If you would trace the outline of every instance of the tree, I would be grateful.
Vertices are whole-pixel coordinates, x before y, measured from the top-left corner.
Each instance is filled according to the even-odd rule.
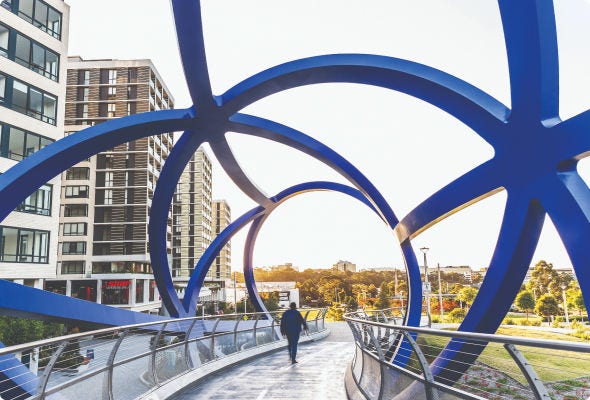
[[[385,309],[390,308],[390,297],[388,291],[387,284],[388,283],[384,282],[380,285],[379,291],[378,298],[375,304],[376,308],[379,309]]]
[[[538,315],[546,317],[549,322],[549,316],[558,314],[559,310],[557,301],[553,295],[546,293],[538,299],[536,304],[535,311]]]
[[[457,294],[457,299],[465,303],[470,307],[474,300],[478,292],[475,288],[467,286],[461,289]]]
[[[517,295],[515,303],[517,307],[521,310],[526,312],[526,318],[528,322],[528,315],[535,307],[535,301],[532,293],[528,291],[522,291]]]
[[[553,265],[541,259],[535,266],[531,274],[531,278],[526,285],[528,291],[533,292],[536,296],[538,298],[543,295],[550,292],[554,295],[557,295],[561,291],[560,287],[561,283],[559,279],[559,274],[553,270]]]
[[[63,325],[60,324],[14,317],[0,316],[0,340],[4,345],[8,346],[25,343],[58,336],[62,334],[63,329]]]
[[[568,292],[568,298],[571,298],[571,302],[572,306],[578,310],[579,314],[580,314],[586,310],[584,299],[580,288],[577,289],[573,289],[569,291]]]

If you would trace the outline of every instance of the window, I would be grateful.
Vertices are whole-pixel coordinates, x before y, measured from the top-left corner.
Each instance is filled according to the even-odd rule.
[[[128,71],[128,82],[131,83],[136,83],[137,81],[137,75],[138,69],[136,68],[129,68]]]
[[[64,205],[64,211],[63,215],[66,217],[88,216],[88,205],[84,204],[68,204]]]
[[[52,185],[44,185],[35,192],[25,199],[16,209],[17,211],[47,216],[51,215]]]
[[[0,85],[1,89],[4,94],[2,98],[10,97],[12,101],[9,105],[5,101],[1,101],[0,103],[24,114],[51,124],[56,126],[57,99],[56,97],[18,80],[0,75]],[[11,93],[11,97],[6,95]]]
[[[73,168],[69,168],[66,172],[66,180],[85,180],[89,179],[89,177],[90,169],[86,167],[71,167]]]
[[[116,109],[116,104],[114,103],[108,103],[107,106],[107,117],[111,118],[115,117]]]
[[[42,75],[55,81],[58,81],[59,63],[59,58],[58,54],[48,49],[44,46],[13,30],[15,37],[14,43],[8,42],[13,46],[7,49],[7,57],[21,65]]]
[[[109,86],[107,89],[107,99],[112,100],[114,100],[116,97],[116,87],[114,86]]]
[[[137,104],[134,102],[131,102],[127,103],[127,115],[129,115],[136,114],[137,110]]]
[[[81,85],[89,85],[90,83],[90,71],[88,70],[79,70],[78,73],[78,84]]]
[[[18,161],[34,153],[44,147],[53,142],[54,140],[30,133],[7,124],[0,124],[0,156]]]
[[[115,85],[117,82],[117,70],[108,70],[108,83],[111,85]]]
[[[84,272],[85,262],[83,261],[62,261],[61,270],[61,274],[83,274]]]
[[[62,247],[62,254],[66,255],[70,255],[74,254],[77,255],[86,254],[86,242],[63,242]]]
[[[81,185],[77,186],[65,186],[65,198],[88,198],[88,196],[89,186]]]
[[[48,263],[49,231],[44,231],[32,229],[26,229],[0,226],[0,261],[5,262]]]
[[[77,90],[77,101],[88,101],[89,95],[89,88],[87,87],[79,87]]]
[[[56,38],[61,40],[61,23],[62,15],[57,10],[41,0],[20,0],[17,2],[11,3],[10,7],[12,12],[16,13],[20,17],[47,33]]]
[[[108,205],[112,205],[113,203],[113,190],[109,190],[111,189],[107,190],[104,190],[104,200],[103,204]]]
[[[8,57],[9,29],[9,28],[2,24],[0,24],[0,55],[5,56],[3,57]]]
[[[108,171],[104,173],[105,179],[104,187],[113,187],[113,172],[109,171]]]
[[[4,104],[5,100],[6,92],[6,76],[0,73],[0,104]]]
[[[76,115],[77,118],[82,118],[87,119],[88,117],[88,104],[86,103],[82,104],[77,104]]]
[[[85,223],[64,223],[63,226],[63,235],[66,236],[82,236],[87,234],[87,224]]]

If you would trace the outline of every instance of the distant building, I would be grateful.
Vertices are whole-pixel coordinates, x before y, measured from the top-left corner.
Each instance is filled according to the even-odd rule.
[[[472,281],[472,274],[473,272],[470,266],[446,266],[446,267],[440,267],[441,273],[455,273],[463,275],[466,280],[470,282]],[[432,272],[437,272],[437,267],[429,267],[429,277]],[[421,268],[422,273],[424,268]]]
[[[349,271],[352,272],[356,272],[356,264],[350,263],[352,262],[346,261],[341,260],[332,266],[332,269],[335,269],[339,271],[345,272]]]
[[[222,249],[216,258],[209,272],[208,277],[215,279],[231,279],[231,244],[229,241]],[[212,224],[214,237],[220,234],[231,222],[231,209],[226,200],[214,200],[213,203]]]
[[[143,138],[116,146],[80,162],[62,174],[62,182],[57,279],[45,282],[45,290],[104,304],[145,312],[158,312],[161,304],[152,272],[148,240],[148,226],[151,203],[157,181],[174,142],[174,131]],[[67,85],[65,108],[66,135],[84,128],[120,117],[143,112],[173,108],[174,101],[162,79],[150,60],[84,60],[79,57],[68,57]],[[168,253],[171,252],[172,226],[170,217],[166,244]]]
[[[181,176],[177,187],[173,209],[173,256],[172,275],[175,281],[188,281],[197,263],[212,241],[213,236],[212,231],[212,167],[211,160],[203,149],[199,148],[194,154],[185,168]]]

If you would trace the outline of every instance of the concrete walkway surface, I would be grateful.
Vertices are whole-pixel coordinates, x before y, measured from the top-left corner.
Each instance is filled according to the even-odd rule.
[[[343,400],[347,398],[344,387],[344,374],[352,359],[354,348],[353,339],[347,324],[342,322],[326,323],[331,334],[324,339],[306,344],[301,344],[298,348],[298,364],[290,364],[286,349],[212,375],[204,382],[197,386],[186,389],[174,397],[175,400],[204,399],[259,400],[297,399],[302,400],[310,399]]]

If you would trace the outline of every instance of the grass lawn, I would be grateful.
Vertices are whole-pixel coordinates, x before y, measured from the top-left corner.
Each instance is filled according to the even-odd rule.
[[[569,352],[519,346],[518,348],[523,354],[542,380],[546,382],[561,381],[590,375],[590,353]],[[527,384],[525,379],[514,361],[501,344],[490,342],[477,360],[511,376],[520,382]],[[564,334],[516,328],[502,328],[498,329],[497,334],[504,335],[567,341],[584,342],[583,340]],[[433,359],[448,342],[447,338],[433,336],[419,335],[418,342],[423,346],[428,346],[423,349],[429,360]]]

